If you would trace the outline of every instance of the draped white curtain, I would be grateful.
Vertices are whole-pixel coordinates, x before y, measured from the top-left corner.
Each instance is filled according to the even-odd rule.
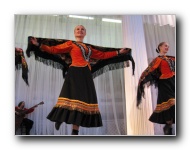
[[[175,15],[153,15],[151,16],[142,16],[144,28],[145,36],[145,40],[147,52],[148,62],[149,63],[157,56],[159,55],[157,54],[155,49],[157,48],[158,44],[164,41],[168,43],[170,47],[168,52],[167,54],[171,56],[176,56],[176,20]],[[156,107],[157,99],[157,88],[156,88],[153,86],[150,87],[151,91],[151,94],[153,109]],[[162,135],[163,133],[163,125],[158,124],[154,124],[154,129],[155,135]],[[173,125],[174,133],[172,134],[175,134],[176,127],[176,124]]]
[[[123,46],[122,35],[122,25],[117,23],[101,22],[102,17],[121,19],[121,16],[93,16],[95,20],[89,20],[70,18],[66,15],[15,15],[15,47],[19,47],[26,51],[28,36],[47,38],[67,39],[74,40],[74,27],[80,24],[86,26],[87,34],[83,42],[106,47],[114,47],[118,48]],[[53,68],[35,60],[34,56],[27,58],[26,53],[25,54],[29,69],[29,88],[22,79],[22,70],[15,70],[15,106],[21,101],[26,101],[26,107],[29,108],[37,104],[43,100],[44,104],[37,107],[34,112],[26,116],[34,121],[34,125],[31,131],[32,135],[71,135],[71,125],[67,125],[63,123],[59,131],[56,131],[54,127],[54,123],[46,119],[46,117],[56,102],[64,81],[61,70]],[[80,135],[127,135],[126,126],[126,110],[124,84],[124,74],[123,69],[116,70],[107,72],[94,79],[98,100],[99,106],[103,121],[103,127],[93,128],[80,128]]]
[[[160,42],[165,41],[170,45],[170,50],[167,54],[175,56],[176,49],[175,40],[175,15],[142,15],[104,16],[96,15],[94,20],[89,20],[69,18],[67,15],[60,15],[56,16],[50,15],[15,15],[15,47],[20,47],[25,51],[27,47],[27,37],[30,36],[49,38],[69,39],[74,40],[73,30],[76,25],[81,24],[85,26],[87,30],[87,35],[84,40],[84,42],[107,47],[128,47],[132,48],[132,54],[136,65],[135,74],[133,77],[131,67],[107,72],[95,78],[94,80],[97,93],[98,101],[103,121],[103,127],[97,128],[80,128],[80,135],[163,135],[162,125],[151,123],[148,119],[155,107],[157,96],[157,90],[153,87],[145,87],[145,96],[139,109],[136,108],[136,97],[138,80],[142,72],[147,67],[151,60],[158,55],[155,50],[157,46]],[[25,101],[28,108],[44,100],[44,105],[41,105],[31,114],[27,116],[34,121],[34,125],[31,131],[31,134],[36,135],[70,135],[71,131],[71,125],[62,124],[60,131],[56,131],[53,123],[46,119],[46,117],[56,102],[63,83],[64,81],[61,70],[55,69],[40,62],[35,61],[34,57],[29,58],[25,57],[29,67],[29,87],[26,86],[21,76],[21,70],[15,70],[15,106],[21,101]],[[118,19],[122,19],[122,24],[102,22],[101,19],[103,17]]]
[[[176,53],[175,46],[176,48],[175,41],[175,15],[124,15],[122,21],[123,37],[124,41],[123,42],[125,47],[130,47],[133,49],[132,54],[136,65],[135,72],[135,76],[130,76],[131,72],[130,68],[125,68],[125,83],[126,103],[127,129],[128,135],[163,135],[163,125],[154,124],[148,121],[149,117],[154,109],[156,105],[157,99],[157,90],[153,87],[145,87],[145,98],[143,99],[139,109],[136,108],[136,97],[137,91],[138,81],[142,72],[145,70],[148,65],[154,58],[158,56],[156,52],[157,45],[161,42],[165,41],[170,45],[170,49],[168,55],[175,56],[175,51]],[[175,131],[175,124],[174,129]]]

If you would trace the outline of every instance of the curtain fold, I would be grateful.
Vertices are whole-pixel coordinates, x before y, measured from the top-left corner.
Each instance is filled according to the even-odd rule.
[[[150,123],[148,119],[156,104],[157,96],[157,90],[153,87],[146,87],[145,92],[145,98],[139,110],[136,107],[136,93],[138,81],[141,74],[148,65],[151,60],[158,55],[155,50],[157,46],[160,42],[165,41],[170,45],[169,55],[175,56],[176,52],[176,35],[176,22],[175,15],[116,15],[109,16],[107,15],[88,15],[96,18],[93,20],[89,20],[70,18],[66,15],[59,15],[55,16],[51,15],[15,15],[15,47],[20,47],[25,51],[27,47],[27,40],[28,36],[48,38],[67,39],[74,40],[74,27],[80,24],[85,26],[87,30],[87,35],[84,40],[84,42],[99,46],[120,48],[118,47],[128,47],[132,48],[132,55],[136,65],[135,74],[133,77],[132,74],[131,63],[129,68],[119,69],[107,72],[99,76],[94,79],[95,87],[97,91],[98,102],[103,121],[103,127],[97,128],[81,128],[80,133],[82,135],[163,135],[162,125]],[[56,102],[63,83],[64,81],[61,70],[43,64],[43,63],[36,61],[34,57],[28,58],[26,57],[29,71],[28,76],[29,86],[28,88],[22,78],[22,74],[21,70],[15,70],[15,106],[21,101],[26,101],[26,107],[30,107],[44,100],[44,104],[37,107],[33,113],[27,116],[34,121],[34,125],[31,131],[31,134],[36,135],[58,135],[62,136],[71,134],[71,125],[62,124],[60,130],[56,131],[53,123],[47,120],[46,117]],[[122,24],[103,22],[100,19],[106,17],[116,19],[122,19]]]
[[[133,52],[132,55],[136,64],[135,75],[134,77],[129,76],[130,72],[129,68],[125,68],[124,72],[125,80],[126,109],[127,121],[127,131],[129,135],[163,135],[163,125],[155,124],[152,123],[148,120],[150,115],[154,109],[156,105],[157,101],[157,89],[153,86],[149,87],[145,87],[145,97],[142,101],[139,111],[136,107],[136,100],[137,86],[141,73],[145,70],[148,65],[154,58],[158,56],[156,52],[157,45],[161,42],[165,41],[170,45],[170,49],[168,55],[175,56],[175,51],[176,53],[175,46],[176,48],[175,41],[175,15],[124,15],[122,21],[123,37],[124,41],[123,42],[125,47],[131,47]]]
[[[154,135],[154,133],[153,124],[148,121],[148,119],[152,111],[152,105],[150,89],[145,89],[146,100],[143,101],[141,106],[139,110],[136,106],[137,102],[136,98],[137,94],[137,87],[139,78],[143,70],[148,64],[147,58],[147,54],[145,40],[143,25],[142,16],[140,15],[124,15],[122,19],[123,24],[122,24],[124,44],[124,47],[130,46],[131,47],[133,51],[132,55],[134,59],[136,65],[135,66],[135,71],[134,76],[130,76],[131,72],[128,67],[124,69],[125,83],[126,106],[127,124],[127,131],[129,135]]]
[[[66,15],[15,15],[15,47],[20,47],[25,51],[27,47],[27,40],[28,36],[40,37],[44,38],[67,39],[74,40],[74,27],[78,25],[84,25],[87,31],[87,35],[84,40],[84,42],[99,46],[119,48],[122,47],[122,29],[121,24],[104,22],[100,21],[102,17],[108,17],[121,19],[121,16],[100,16],[102,15],[93,16],[95,20],[89,20],[70,18]],[[71,125],[62,124],[59,131],[55,130],[54,123],[46,119],[46,117],[56,103],[64,81],[61,70],[46,65],[38,61],[36,61],[34,57],[26,58],[29,71],[28,75],[29,87],[26,86],[21,77],[21,70],[15,70],[15,106],[21,101],[25,101],[28,108],[42,101],[45,103],[37,107],[34,112],[28,115],[28,118],[34,120],[34,125],[31,131],[31,135],[58,135],[62,136],[71,134]],[[94,79],[95,87],[96,87],[99,106],[103,121],[103,127],[95,128],[80,128],[79,135],[126,135],[127,133],[125,129],[126,125],[126,113],[124,91],[124,78],[122,68],[117,70],[111,71],[102,74]]]
[[[176,58],[176,20],[175,15],[154,15],[150,16],[148,15],[144,15],[143,17],[142,15],[143,21],[144,31],[145,35],[145,39],[147,55],[148,63],[150,63],[153,59],[154,58],[158,56],[158,53],[156,53],[156,49],[159,43],[163,42],[167,42],[169,45],[170,46],[167,55],[175,56]],[[156,106],[157,102],[157,87],[156,89],[153,85],[149,88],[151,89],[151,94],[152,104],[153,110]],[[163,125],[158,124],[154,124],[154,129],[155,135],[162,135],[163,133]],[[175,123],[173,126],[174,131],[175,133]]]

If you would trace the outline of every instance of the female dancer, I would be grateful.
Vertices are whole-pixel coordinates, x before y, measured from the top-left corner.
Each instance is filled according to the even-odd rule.
[[[38,43],[36,38],[31,39],[32,44],[39,46],[41,50],[47,52],[51,54],[57,54],[70,53],[72,60],[72,62],[70,66],[67,74],[61,91],[57,102],[47,117],[51,121],[55,122],[55,128],[59,131],[60,126],[63,122],[73,125],[72,135],[78,135],[79,129],[80,126],[85,127],[98,127],[102,126],[102,121],[100,112],[98,106],[97,98],[94,84],[93,79],[91,74],[90,58],[97,59],[106,59],[111,58],[123,53],[128,53],[124,48],[117,51],[105,52],[99,51],[83,43],[83,40],[86,34],[86,30],[84,26],[79,25],[74,28],[74,33],[76,41],[68,41],[62,44],[54,46],[46,46],[48,45]]]
[[[144,87],[145,83],[150,82],[150,85],[154,83],[158,86],[158,90],[157,103],[156,107],[149,119],[150,121],[154,123],[165,124],[164,128],[163,129],[165,135],[172,135],[172,126],[175,122],[175,57],[166,55],[169,49],[169,47],[168,43],[164,42],[163,42],[158,45],[158,46],[156,50],[159,55],[159,56],[154,59],[145,70],[141,75],[140,79],[139,80],[137,96],[137,105],[138,107],[141,102],[141,98],[144,94]]]

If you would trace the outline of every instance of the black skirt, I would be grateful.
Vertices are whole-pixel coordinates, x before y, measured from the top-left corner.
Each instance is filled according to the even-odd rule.
[[[174,124],[175,122],[175,76],[172,77],[167,79],[160,79],[158,83],[158,93],[157,104],[155,109],[149,119],[152,122],[162,124],[166,124],[166,121],[171,121],[172,119]]]
[[[91,73],[88,66],[84,67],[75,67],[71,66],[65,78],[65,80],[60,94],[57,102],[47,117],[50,121],[57,122],[64,122],[68,124],[72,124],[84,127],[98,127],[102,126],[102,120],[100,112],[98,106],[97,97],[94,84]]]

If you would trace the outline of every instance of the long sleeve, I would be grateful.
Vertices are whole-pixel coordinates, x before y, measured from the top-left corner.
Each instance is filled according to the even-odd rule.
[[[156,85],[156,82],[160,75],[160,71],[159,73],[158,69],[162,60],[162,59],[158,57],[156,58],[155,58],[143,72],[140,77],[138,84],[137,93],[137,106],[139,106],[140,102],[141,104],[142,96],[144,97],[144,85],[149,82],[151,83],[149,84],[151,84],[155,83]]]
[[[34,110],[33,108],[29,109],[25,109],[27,108],[23,109],[26,111],[26,114],[32,113]]]
[[[91,58],[98,59],[106,59],[117,56],[117,52],[116,51],[108,52],[104,52],[94,49],[92,49],[92,53]]]
[[[141,75],[139,82],[140,85],[140,82],[144,80],[145,77],[159,67],[160,63],[161,63],[162,59],[161,59],[158,57],[154,59],[143,72]]]
[[[91,44],[78,42],[65,39],[58,39],[40,38],[36,38],[39,43],[41,43],[41,46],[36,46],[32,44],[30,40],[32,36],[28,36],[28,46],[26,52],[27,56],[30,57],[32,53],[36,55],[35,56],[36,60],[41,60],[44,64],[53,66],[55,68],[62,69],[64,75],[68,70],[69,66],[73,66],[84,67],[88,65],[90,69],[92,65],[93,69],[92,72],[94,77],[95,72],[96,72],[101,69],[103,69],[104,66],[108,65],[110,69],[109,70],[117,69],[127,67],[121,63],[130,60],[132,63],[133,74],[134,72],[134,68],[135,64],[131,53],[132,49],[130,48],[125,48],[129,50],[128,53],[117,56],[117,51],[121,49],[121,48],[104,47],[100,46],[93,45]],[[99,71],[96,75],[101,73],[103,71]],[[85,47],[83,48],[85,49],[81,49],[81,46]]]
[[[72,41],[67,41],[69,42],[65,42],[65,43],[54,46],[48,46],[44,44],[41,44],[40,49],[42,49],[42,50],[51,54],[56,54],[67,53],[71,51],[72,47]]]

